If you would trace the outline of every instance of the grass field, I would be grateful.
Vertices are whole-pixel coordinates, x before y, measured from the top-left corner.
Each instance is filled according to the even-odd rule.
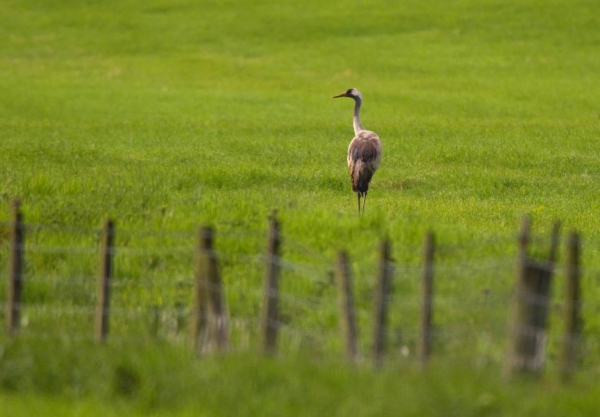
[[[96,229],[108,215],[117,219],[120,252],[116,275],[138,284],[143,280],[183,282],[182,286],[149,295],[138,287],[116,292],[122,306],[138,307],[142,315],[156,308],[173,311],[190,301],[184,280],[190,277],[191,252],[165,253],[164,248],[193,247],[195,227],[209,223],[217,228],[217,248],[224,253],[223,280],[241,287],[241,294],[228,294],[229,309],[243,316],[257,315],[256,301],[242,290],[260,287],[261,270],[238,259],[263,252],[267,216],[276,208],[283,225],[284,251],[294,265],[307,265],[325,277],[339,248],[347,248],[355,263],[357,288],[366,323],[378,239],[389,235],[399,264],[418,265],[423,232],[435,229],[446,265],[460,267],[438,290],[451,301],[437,318],[442,322],[464,323],[491,318],[504,325],[506,303],[500,300],[486,314],[460,307],[464,297],[476,297],[483,289],[508,294],[519,218],[528,212],[542,237],[559,218],[565,230],[579,229],[584,237],[586,332],[600,341],[599,292],[595,284],[600,274],[599,157],[600,135],[600,6],[592,0],[542,0],[375,1],[296,2],[286,1],[65,1],[3,0],[0,11],[0,222],[8,222],[12,198],[20,198],[30,230],[26,239],[32,250],[26,272],[33,279],[53,281],[26,290],[25,301],[34,304],[81,307],[94,303],[93,280],[77,288],[59,279],[96,275]],[[51,382],[34,384],[33,374],[49,378],[76,356],[68,345],[54,368],[24,366],[43,363],[44,354],[33,342],[13,343],[2,336],[0,350],[0,405],[25,415],[29,406],[58,413],[73,408],[75,414],[138,412],[178,405],[182,415],[196,411],[195,392],[223,379],[217,398],[243,400],[219,411],[216,403],[198,411],[211,415],[233,415],[259,413],[258,403],[281,415],[292,415],[304,404],[307,414],[343,415],[348,409],[363,415],[389,414],[415,398],[406,415],[534,415],[539,408],[559,416],[593,408],[594,384],[582,382],[581,391],[551,385],[502,385],[493,368],[466,370],[437,368],[424,374],[404,370],[407,378],[394,378],[392,370],[381,374],[304,363],[250,362],[244,355],[198,364],[172,347],[150,346],[135,367],[145,385],[147,376],[167,384],[166,367],[172,365],[193,388],[181,390],[173,401],[151,396],[120,400],[97,370],[81,363],[72,379],[60,379],[55,392]],[[363,125],[381,136],[384,150],[382,165],[372,181],[364,219],[358,217],[344,157],[352,135],[352,101],[330,99],[350,87],[363,91]],[[336,328],[336,317],[323,304],[321,310],[287,310],[288,317],[303,316],[298,326]],[[316,284],[288,284],[292,296],[335,300],[335,290],[319,277]],[[122,366],[115,356],[83,343],[84,356],[106,361],[109,374]],[[374,391],[357,401],[370,386],[415,393],[390,402]],[[487,259],[501,260],[503,268],[484,274],[468,264]],[[418,280],[405,280],[395,288],[400,295],[413,296],[418,292]],[[38,315],[29,321],[43,329],[57,319],[68,336],[62,317]],[[263,386],[251,385],[259,364],[268,369]],[[488,392],[494,398],[492,407],[480,409],[476,399]],[[399,326],[414,322],[416,313],[393,318]],[[155,367],[151,358],[164,350],[168,358]],[[82,249],[58,255],[49,250],[58,247]],[[187,370],[209,367],[204,377]],[[494,345],[491,355],[498,358],[503,349]],[[1,255],[0,267],[6,271],[6,256]],[[536,390],[532,399],[520,391]],[[587,369],[598,370],[597,359]],[[423,395],[409,389],[422,386]],[[69,390],[81,386],[82,395]],[[92,393],[98,384],[104,393]]]

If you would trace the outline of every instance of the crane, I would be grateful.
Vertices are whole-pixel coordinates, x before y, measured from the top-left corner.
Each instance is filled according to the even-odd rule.
[[[353,125],[355,136],[349,144],[347,159],[348,167],[353,191],[357,193],[359,217],[361,213],[360,199],[363,198],[362,214],[364,215],[367,194],[370,182],[381,161],[382,151],[382,147],[380,139],[377,134],[364,128],[360,120],[360,111],[363,99],[361,94],[356,88],[350,88],[345,92],[335,96],[332,98],[347,97],[352,98],[355,102],[353,120]]]

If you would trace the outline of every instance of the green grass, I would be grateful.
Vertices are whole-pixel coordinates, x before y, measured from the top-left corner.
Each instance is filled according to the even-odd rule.
[[[416,371],[399,380],[392,371],[380,374],[319,365],[282,384],[283,399],[272,399],[244,387],[260,367],[274,365],[235,356],[199,365],[188,357],[175,367],[201,389],[203,382],[184,372],[206,365],[233,382],[239,366],[241,378],[219,391],[224,401],[243,391],[242,401],[222,414],[240,414],[236,406],[248,405],[247,414],[258,413],[257,402],[291,415],[303,403],[307,414],[334,414],[328,401],[335,397],[341,404],[335,411],[356,410],[358,415],[387,414],[403,405],[373,394],[362,402],[355,399],[368,387],[390,384],[396,394],[417,385],[425,392],[440,391],[432,404],[426,394],[402,397],[416,408],[406,414],[435,415],[464,405],[452,403],[455,384],[476,399],[488,388],[495,401],[488,414],[532,414],[536,406],[561,415],[577,411],[572,390],[544,385],[531,401],[514,385],[501,385],[496,372],[502,358],[508,296],[512,284],[516,233],[521,215],[531,213],[536,232],[545,238],[557,218],[565,230],[580,229],[584,238],[584,311],[590,352],[596,350],[600,334],[596,281],[600,271],[599,179],[600,95],[600,7],[593,1],[485,0],[375,2],[205,1],[5,1],[0,6],[0,222],[9,221],[11,199],[20,198],[29,227],[27,237],[26,332],[62,334],[76,340],[89,338],[97,270],[97,229],[109,215],[118,221],[114,332],[115,340],[139,335],[182,348],[189,318],[194,230],[199,224],[215,225],[230,314],[247,321],[258,316],[262,271],[258,255],[264,251],[267,217],[276,208],[282,222],[285,259],[292,263],[283,275],[282,290],[291,298],[282,305],[283,321],[302,336],[286,335],[282,340],[283,352],[313,351],[327,359],[339,355],[335,290],[329,277],[337,250],[347,248],[353,261],[363,352],[368,352],[377,241],[389,235],[398,265],[390,347],[392,354],[414,347],[418,308],[420,246],[425,230],[435,230],[439,241],[436,324],[448,334],[437,346],[444,367],[457,355],[493,369],[454,370],[436,386]],[[363,124],[383,138],[383,163],[373,179],[364,218],[358,218],[344,157],[351,137],[352,101],[330,99],[351,86],[364,93]],[[1,402],[18,413],[34,395],[43,394],[35,403],[61,414],[75,400],[84,415],[98,408],[117,415],[121,407],[134,414],[139,401],[151,410],[151,400],[111,402],[118,394],[78,396],[67,390],[77,385],[67,379],[58,385],[68,391],[53,392],[51,383],[19,386],[14,395],[3,393]],[[258,341],[255,322],[240,322],[231,335],[236,346],[250,348]],[[559,303],[551,319],[553,331],[548,353],[552,373],[559,347]],[[83,345],[84,358],[106,358],[108,369],[118,369],[120,357]],[[193,411],[194,390],[182,389],[174,403]],[[24,362],[43,353],[26,343],[14,347]],[[81,385],[102,384],[96,371],[83,367]],[[34,364],[18,378],[52,375],[52,371]],[[294,393],[295,386],[316,384],[325,378],[323,394],[310,390]],[[299,364],[281,363],[281,375],[303,369]],[[599,365],[591,352],[586,369],[594,375]],[[1,353],[0,377],[12,368]],[[592,398],[594,389],[584,384],[581,399]],[[471,403],[465,415],[487,413]],[[544,253],[546,242],[536,240],[535,254]],[[0,266],[6,272],[7,256],[1,255]],[[212,403],[203,413],[219,414]],[[562,295],[561,274],[554,295]],[[13,343],[2,338],[2,353]],[[6,243],[9,234],[0,232],[0,243]],[[152,358],[139,359],[152,369]],[[389,367],[410,366],[401,360]]]
[[[45,350],[37,350],[26,355],[22,353],[29,345],[16,343],[5,347],[4,357],[12,365],[10,375],[3,374],[0,380],[3,388],[0,399],[4,411],[11,415],[182,415],[246,416],[271,414],[284,415],[382,415],[397,414],[410,416],[551,415],[593,415],[597,408],[598,386],[589,379],[568,387],[547,382],[515,381],[509,384],[498,378],[493,368],[482,368],[475,373],[459,366],[433,366],[425,372],[409,367],[392,366],[380,372],[361,366],[354,368],[337,362],[317,363],[305,357],[286,361],[261,359],[255,355],[237,354],[203,360],[193,360],[188,352],[170,347],[139,346],[135,349],[114,345],[100,347],[74,343],[49,343],[48,349],[60,349],[62,356]],[[84,359],[78,351],[82,348],[91,354]],[[44,392],[44,396],[34,396],[36,388]]]

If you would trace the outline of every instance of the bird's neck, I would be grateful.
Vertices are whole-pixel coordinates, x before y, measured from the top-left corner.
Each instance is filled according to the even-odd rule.
[[[360,120],[360,110],[362,103],[362,101],[360,97],[356,97],[355,100],[354,113],[353,120],[353,124],[355,135],[356,135],[361,131],[365,130]]]

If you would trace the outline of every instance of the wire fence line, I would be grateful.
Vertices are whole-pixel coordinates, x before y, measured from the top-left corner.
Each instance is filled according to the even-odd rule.
[[[144,245],[144,242],[137,242],[126,245],[116,245],[110,248],[110,253],[117,256],[129,257],[157,255],[161,256],[172,255],[180,255],[191,256],[193,253],[194,235],[186,237],[187,245],[174,245],[169,242],[156,245]],[[29,253],[65,254],[70,255],[78,254],[97,255],[100,251],[98,244],[99,238],[95,238],[93,243],[86,245],[79,243],[75,245],[52,245],[26,242],[20,249],[25,250]],[[465,268],[473,269],[479,266],[483,268],[494,267],[497,262],[509,263],[514,261],[515,251],[504,252],[502,256],[490,257],[485,255],[474,260],[470,252],[466,258],[456,256],[452,259],[442,259],[446,261],[446,265],[435,265],[436,268]],[[291,261],[285,258],[281,259],[281,266],[300,269],[303,265],[308,269],[314,269],[315,265],[331,264],[332,260],[318,251],[294,251],[290,248],[305,246],[294,242],[284,235],[281,236],[288,251],[296,255],[304,253],[310,255],[310,262]],[[257,253],[233,252],[226,250],[216,250],[214,254],[223,260],[237,260],[243,258],[260,260],[264,258],[264,252]],[[465,243],[458,244],[437,244],[436,255],[449,254],[457,254],[465,250]],[[393,261],[396,267],[407,269],[417,269],[421,268],[419,261],[410,262]],[[421,247],[407,248],[404,244],[399,250],[409,253],[420,254]],[[486,246],[486,241],[480,242],[471,242],[474,246],[487,249],[493,248],[494,244]],[[586,270],[596,273],[600,272],[600,265],[586,265]],[[550,269],[563,266],[560,262],[552,263],[545,261]],[[1,245],[6,252],[8,245],[7,240],[2,240]],[[354,264],[366,264],[357,259]],[[245,242],[240,237],[237,242]],[[600,250],[600,242],[595,249]],[[588,243],[585,248],[591,247]],[[119,229],[119,234],[123,233]]]
[[[112,253],[119,256],[178,255],[191,255],[196,236],[194,231],[141,230],[119,229],[118,242],[127,242],[127,244],[117,244],[110,249]],[[99,250],[98,242],[102,232],[101,228],[81,228],[77,227],[23,223],[23,227],[29,232],[36,231],[47,231],[57,236],[61,234],[77,234],[90,238],[87,245],[78,242],[74,245],[52,245],[37,243],[42,239],[35,239],[35,243],[31,243],[27,240],[23,249],[36,253],[63,254],[83,254],[96,255]],[[515,255],[516,251],[515,243],[517,236],[511,235],[475,240],[462,241],[458,244],[452,243],[446,244],[442,242],[437,244],[436,251],[437,257],[454,263],[463,261],[469,263],[472,268],[479,259],[473,259],[473,248],[478,248],[486,250],[496,246],[501,248],[506,257]],[[320,251],[314,249],[305,244],[294,239],[284,233],[280,233],[287,249],[296,256],[307,255],[313,265],[331,263],[331,260]],[[240,231],[219,231],[219,239],[223,241],[248,242],[248,237],[257,238],[261,241],[266,239],[265,231],[258,231],[251,233]],[[144,245],[143,238],[162,238],[166,236],[185,241],[186,245],[176,245],[168,241]],[[225,259],[230,259],[236,256],[260,256],[265,254],[232,253],[228,251],[218,251],[219,256]],[[418,245],[409,245],[404,244],[401,248],[402,252],[419,255],[422,247]],[[600,250],[600,242],[595,243],[586,241],[585,248]],[[546,243],[542,237],[533,237],[532,242]],[[585,265],[592,268],[597,272],[600,271],[600,265]],[[10,223],[2,222],[1,227],[8,230]],[[131,241],[130,237],[140,237],[141,241]],[[7,245],[7,241],[3,239],[2,244]],[[406,263],[407,268],[412,264]],[[295,266],[300,266],[298,261]],[[261,242],[256,243],[262,246]]]
[[[115,245],[100,248],[104,229],[23,223],[19,227],[28,232],[42,234],[26,240],[22,245],[2,241],[2,252],[23,252],[25,268],[20,278],[23,286],[23,297],[14,310],[20,314],[21,334],[48,335],[54,327],[58,338],[90,334],[98,311],[98,256],[110,256],[113,263],[111,278],[103,285],[112,289],[110,302],[111,340],[152,340],[159,336],[173,341],[190,343],[190,327],[195,314],[194,292],[216,294],[225,302],[231,349],[258,349],[265,327],[281,331],[279,342],[282,352],[308,348],[338,353],[342,350],[340,300],[335,261],[320,251],[277,231],[276,236],[284,242],[280,253],[268,253],[264,246],[273,234],[260,230],[237,230],[230,228],[218,232],[219,248],[197,252],[198,231],[119,230]],[[463,244],[439,244],[435,246],[436,261],[428,267],[435,278],[435,293],[430,303],[435,315],[430,333],[439,356],[504,357],[511,307],[516,297],[530,309],[547,309],[551,321],[559,322],[567,303],[550,294],[519,294],[519,286],[515,284],[515,271],[520,267],[516,234],[469,241]],[[378,285],[380,262],[393,273],[391,292],[380,297],[387,311],[387,344],[391,350],[400,349],[405,357],[415,357],[423,330],[420,320],[424,303],[421,287],[424,269],[421,246],[408,245],[396,248],[396,253],[407,253],[412,260],[379,259],[372,253],[363,260],[350,260],[354,290],[353,308],[361,338],[358,342],[364,357],[369,352],[375,326],[373,309]],[[530,260],[537,274],[551,274],[562,280],[572,267],[562,256],[560,260],[539,258]],[[216,262],[217,281],[199,279],[198,256]],[[576,301],[579,312],[588,313],[598,311],[600,300],[583,298]],[[548,349],[556,351],[562,329],[560,325],[546,330]],[[279,281],[277,288],[265,288],[265,270],[268,264],[276,268]],[[266,299],[278,299],[278,315],[263,317]],[[590,328],[583,338],[573,331],[572,339],[591,341],[600,340],[600,332]],[[538,254],[548,240],[535,236],[529,239]],[[0,260],[4,277],[8,278],[9,255]],[[586,276],[600,274],[600,266],[586,265]],[[9,299],[9,291],[0,288],[3,301]],[[206,319],[210,326],[216,319],[209,311]],[[8,230],[15,225],[11,221],[0,225]],[[7,301],[1,311],[9,311]]]
[[[488,324],[483,328],[475,324],[463,323],[453,323],[435,327],[432,331],[435,335],[445,338],[450,338],[467,333],[480,332],[491,334],[506,332],[508,328],[507,324],[503,319]],[[23,304],[21,308],[31,313],[37,313],[61,315],[78,315],[90,318],[96,313],[95,308],[82,306],[59,306],[43,304]],[[314,335],[319,334],[337,339],[337,327],[329,329],[320,327],[313,329],[298,325],[293,321],[269,320],[269,324],[280,329],[284,329],[288,332],[301,335]],[[110,310],[114,314],[123,318],[148,317],[155,315],[166,317],[170,315],[180,314],[186,310],[173,308],[165,309],[148,307],[146,308],[121,308]],[[58,334],[51,332],[46,328],[41,328],[27,334],[34,335],[45,334],[49,335],[53,334],[58,337],[68,337],[72,334],[86,335],[91,338],[91,334],[84,328],[73,327],[73,331],[66,334]],[[233,327],[245,326],[251,323],[258,326],[258,319],[254,317],[237,317],[229,319]],[[395,330],[405,336],[418,336],[421,327],[416,326],[406,326]],[[584,337],[588,341],[600,342],[600,334],[589,334]],[[150,338],[149,332],[135,333],[135,337],[145,336]],[[117,334],[113,337],[121,338],[132,335]],[[0,307],[5,308],[7,304],[0,304]],[[32,319],[25,317],[26,322]],[[28,322],[26,326],[33,325]],[[539,329],[533,328],[533,332]]]

